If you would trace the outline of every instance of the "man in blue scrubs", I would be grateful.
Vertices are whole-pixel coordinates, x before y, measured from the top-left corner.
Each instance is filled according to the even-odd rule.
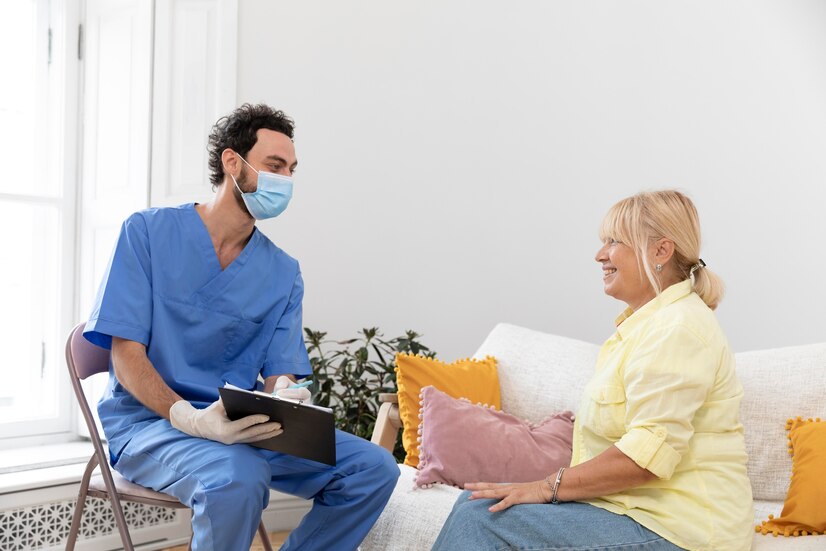
[[[262,376],[265,390],[287,394],[306,391],[283,388],[311,372],[302,332],[303,284],[298,262],[277,247],[255,227],[255,221],[280,215],[292,197],[292,174],[297,164],[291,118],[264,105],[244,105],[216,123],[209,137],[209,165],[216,196],[208,203],[149,209],[135,213],[125,221],[84,334],[89,341],[112,350],[109,384],[98,408],[114,468],[133,482],[173,495],[193,509],[193,550],[248,551],[271,488],[315,501],[312,508],[281,549],[290,550],[355,550],[372,526],[392,493],[399,471],[390,453],[362,439],[336,430],[337,463],[334,467],[246,445],[282,433],[280,425],[259,414],[230,422],[216,391],[226,383],[252,390]]]

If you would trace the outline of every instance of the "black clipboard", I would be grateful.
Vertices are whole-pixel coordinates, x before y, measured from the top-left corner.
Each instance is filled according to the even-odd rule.
[[[235,420],[253,414],[264,414],[269,416],[271,420],[281,423],[284,432],[277,437],[249,444],[250,445],[335,466],[336,460],[334,417],[330,410],[279,399],[266,395],[235,388],[219,387],[220,396],[229,418]]]

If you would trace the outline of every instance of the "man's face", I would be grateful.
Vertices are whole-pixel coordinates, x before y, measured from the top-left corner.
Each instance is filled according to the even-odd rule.
[[[297,161],[294,145],[291,139],[282,133],[267,129],[261,129],[256,132],[257,140],[255,144],[245,157],[248,163],[258,171],[269,172],[291,177],[297,167]],[[240,188],[246,193],[255,191],[257,187],[257,175],[242,162],[243,167],[238,182]]]

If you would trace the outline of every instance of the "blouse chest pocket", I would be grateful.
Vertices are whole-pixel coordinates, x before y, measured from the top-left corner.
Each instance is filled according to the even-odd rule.
[[[624,390],[620,385],[597,385],[590,393],[593,411],[593,427],[595,432],[607,438],[619,440],[625,433],[626,396]]]

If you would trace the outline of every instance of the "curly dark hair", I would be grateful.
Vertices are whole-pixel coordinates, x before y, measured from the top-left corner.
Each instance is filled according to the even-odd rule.
[[[294,134],[294,121],[281,110],[276,110],[265,104],[252,105],[246,102],[228,115],[221,118],[214,124],[209,135],[207,148],[209,156],[210,180],[213,186],[221,185],[225,176],[221,156],[223,151],[228,148],[245,157],[257,141],[257,130],[266,129],[282,133],[292,139]]]

